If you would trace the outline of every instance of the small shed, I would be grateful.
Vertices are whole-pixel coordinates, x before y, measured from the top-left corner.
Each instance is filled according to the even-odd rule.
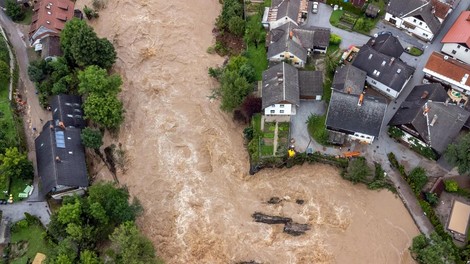
[[[464,239],[467,237],[468,225],[470,217],[470,205],[456,200],[454,200],[448,224],[447,229],[453,233],[456,240],[461,240],[458,238],[462,237]]]
[[[377,6],[372,4],[368,4],[368,5],[365,12],[366,16],[373,18],[377,17],[380,11],[380,8]]]

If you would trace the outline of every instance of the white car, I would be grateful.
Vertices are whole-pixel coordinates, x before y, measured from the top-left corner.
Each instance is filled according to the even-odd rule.
[[[312,13],[316,14],[317,12],[318,14],[318,9],[319,3],[317,2],[313,2],[312,7]]]

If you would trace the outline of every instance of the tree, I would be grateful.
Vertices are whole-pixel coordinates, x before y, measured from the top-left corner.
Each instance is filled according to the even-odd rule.
[[[221,86],[220,90],[221,96],[221,109],[225,111],[231,111],[238,107],[242,102],[246,96],[250,93],[251,89],[250,85],[244,77],[240,75],[236,72],[228,70],[226,70],[223,75],[221,79]]]
[[[87,25],[85,21],[76,19],[73,19],[66,23],[64,28],[61,33],[61,46],[64,52],[65,57],[80,67],[85,67],[91,65],[96,65],[108,69],[113,65],[116,59],[116,53],[111,43],[106,39],[99,39],[91,27]]]
[[[246,42],[249,44],[254,43],[256,48],[257,48],[259,44],[265,41],[266,36],[266,32],[259,21],[262,19],[257,14],[255,17],[251,17],[246,24],[246,28],[244,37]]]
[[[10,70],[9,65],[5,62],[4,61],[0,61],[0,82],[1,82],[5,83],[9,81],[10,75]]]
[[[95,122],[107,128],[112,129],[118,128],[123,120],[123,107],[122,102],[118,100],[115,96],[103,96],[99,94],[95,94],[93,93],[88,96],[83,106],[86,118],[90,119]]]
[[[80,264],[99,264],[103,263],[98,257],[95,252],[88,250],[84,250],[86,251],[81,252],[80,257]]]
[[[435,232],[431,234],[429,239],[422,234],[414,238],[410,251],[416,256],[416,260],[420,263],[425,264],[438,264],[455,263],[457,254],[458,253],[455,249],[451,241],[444,239]]]
[[[445,180],[444,182],[445,186],[445,190],[448,192],[457,192],[459,188],[459,186],[457,182],[458,181],[452,180]]]
[[[340,44],[342,40],[340,36],[335,34],[331,34],[329,43],[333,45],[338,45]]]
[[[95,149],[99,149],[102,145],[103,143],[102,138],[102,134],[100,130],[93,129],[89,127],[87,127],[82,130],[81,135],[82,142],[84,146],[90,148]]]
[[[239,0],[223,0],[222,10],[219,16],[216,21],[216,25],[219,30],[228,29],[230,19],[237,16],[241,18],[243,15],[243,7]]]
[[[452,165],[457,167],[460,174],[470,173],[470,133],[464,136],[457,142],[449,145],[444,155],[445,159]]]
[[[256,113],[260,113],[262,109],[262,102],[261,98],[252,96],[247,96],[244,100],[241,106],[241,109],[248,120],[251,120],[252,116]]]
[[[84,70],[78,73],[79,87],[79,93],[82,94],[99,93],[97,94],[103,95],[107,94],[106,96],[116,95],[120,91],[120,87],[122,84],[122,78],[118,75],[113,75],[109,76],[106,70],[94,65],[88,67]]]
[[[230,18],[228,25],[229,30],[235,35],[239,36],[243,36],[243,35],[245,31],[245,20],[239,16],[235,16]]]
[[[366,159],[362,158],[357,158],[355,159],[354,159],[349,162],[349,166],[346,172],[344,177],[354,183],[362,182],[366,183],[368,177],[371,176],[372,172],[366,161]]]
[[[48,69],[47,62],[44,60],[35,60],[37,61],[32,61],[28,67],[28,73],[29,79],[33,82],[40,82],[44,80],[46,78]]]
[[[5,153],[0,155],[0,173],[4,176],[13,179],[19,179],[17,178],[26,179],[33,179],[34,171],[33,167],[32,162],[28,160],[27,155],[20,153],[16,147],[6,149]]]
[[[139,233],[139,231],[134,223],[129,221],[122,224],[110,235],[111,245],[111,252],[110,257],[113,259],[113,263],[120,264],[145,264],[156,263],[157,261],[155,257],[155,251],[150,241],[145,237]]]
[[[426,184],[428,180],[427,176],[426,175],[426,171],[421,167],[416,167],[409,173],[408,177],[408,181],[410,185],[410,186],[415,193],[415,194],[419,194],[420,192]]]
[[[13,0],[7,0],[6,3],[6,14],[14,21],[19,21],[23,20],[25,15],[20,5],[18,4]]]

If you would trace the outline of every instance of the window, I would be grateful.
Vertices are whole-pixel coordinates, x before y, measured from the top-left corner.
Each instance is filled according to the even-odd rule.
[[[284,110],[280,110],[281,115],[283,112],[284,114]]]
[[[452,54],[456,54],[456,50],[452,50],[451,54],[452,52]]]
[[[293,64],[298,65],[299,65],[299,62],[296,62]]]
[[[290,55],[290,58],[294,58],[294,55]]]
[[[468,52],[468,49],[465,49],[465,52]]]
[[[270,113],[273,114],[275,113],[275,110],[270,110]]]
[[[390,89],[388,88],[385,90],[388,92],[390,92]]]
[[[283,58],[285,56],[281,54],[280,57]]]
[[[422,22],[419,22],[419,25],[422,25]]]
[[[422,35],[426,37],[428,37],[428,34],[424,33]]]
[[[415,19],[413,19],[413,22],[416,23],[418,21]]]
[[[284,104],[280,104],[280,108],[284,108]]]
[[[460,49],[461,45],[457,45],[457,48]]]

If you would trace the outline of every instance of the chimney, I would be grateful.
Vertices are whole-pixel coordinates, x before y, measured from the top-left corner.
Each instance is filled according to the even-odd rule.
[[[360,93],[358,104],[358,106],[362,106],[363,101],[364,97],[364,96],[363,92],[361,95]]]
[[[371,39],[371,45],[372,47],[375,43],[375,39]]]
[[[52,131],[54,128],[54,127],[51,123],[50,128]]]
[[[390,60],[389,65],[390,67],[392,65],[395,59],[393,56]]]
[[[421,99],[426,99],[429,93],[428,91],[424,91],[421,97]]]
[[[277,76],[278,78],[282,78],[283,77],[283,73],[281,72],[277,72]]]
[[[432,122],[431,120],[430,126],[434,126],[435,122],[436,123],[438,116],[435,114],[433,117]]]
[[[278,78],[278,83],[281,84],[283,83],[283,78],[281,77]]]
[[[60,163],[61,161],[60,157],[58,156],[56,156],[55,159],[56,162]]]
[[[290,31],[289,36],[290,39],[293,39],[293,35],[294,35],[293,31]]]
[[[347,89],[347,94],[351,94],[352,90],[351,86],[350,88],[349,86]]]
[[[423,112],[423,115],[427,115],[428,111],[429,113],[430,108],[428,107],[426,106],[428,105],[426,105]]]
[[[461,82],[459,83],[463,84],[467,84],[466,83],[469,77],[469,75],[467,72],[462,78]]]
[[[61,121],[59,121],[58,125],[61,129],[65,129],[65,126],[63,122]]]

